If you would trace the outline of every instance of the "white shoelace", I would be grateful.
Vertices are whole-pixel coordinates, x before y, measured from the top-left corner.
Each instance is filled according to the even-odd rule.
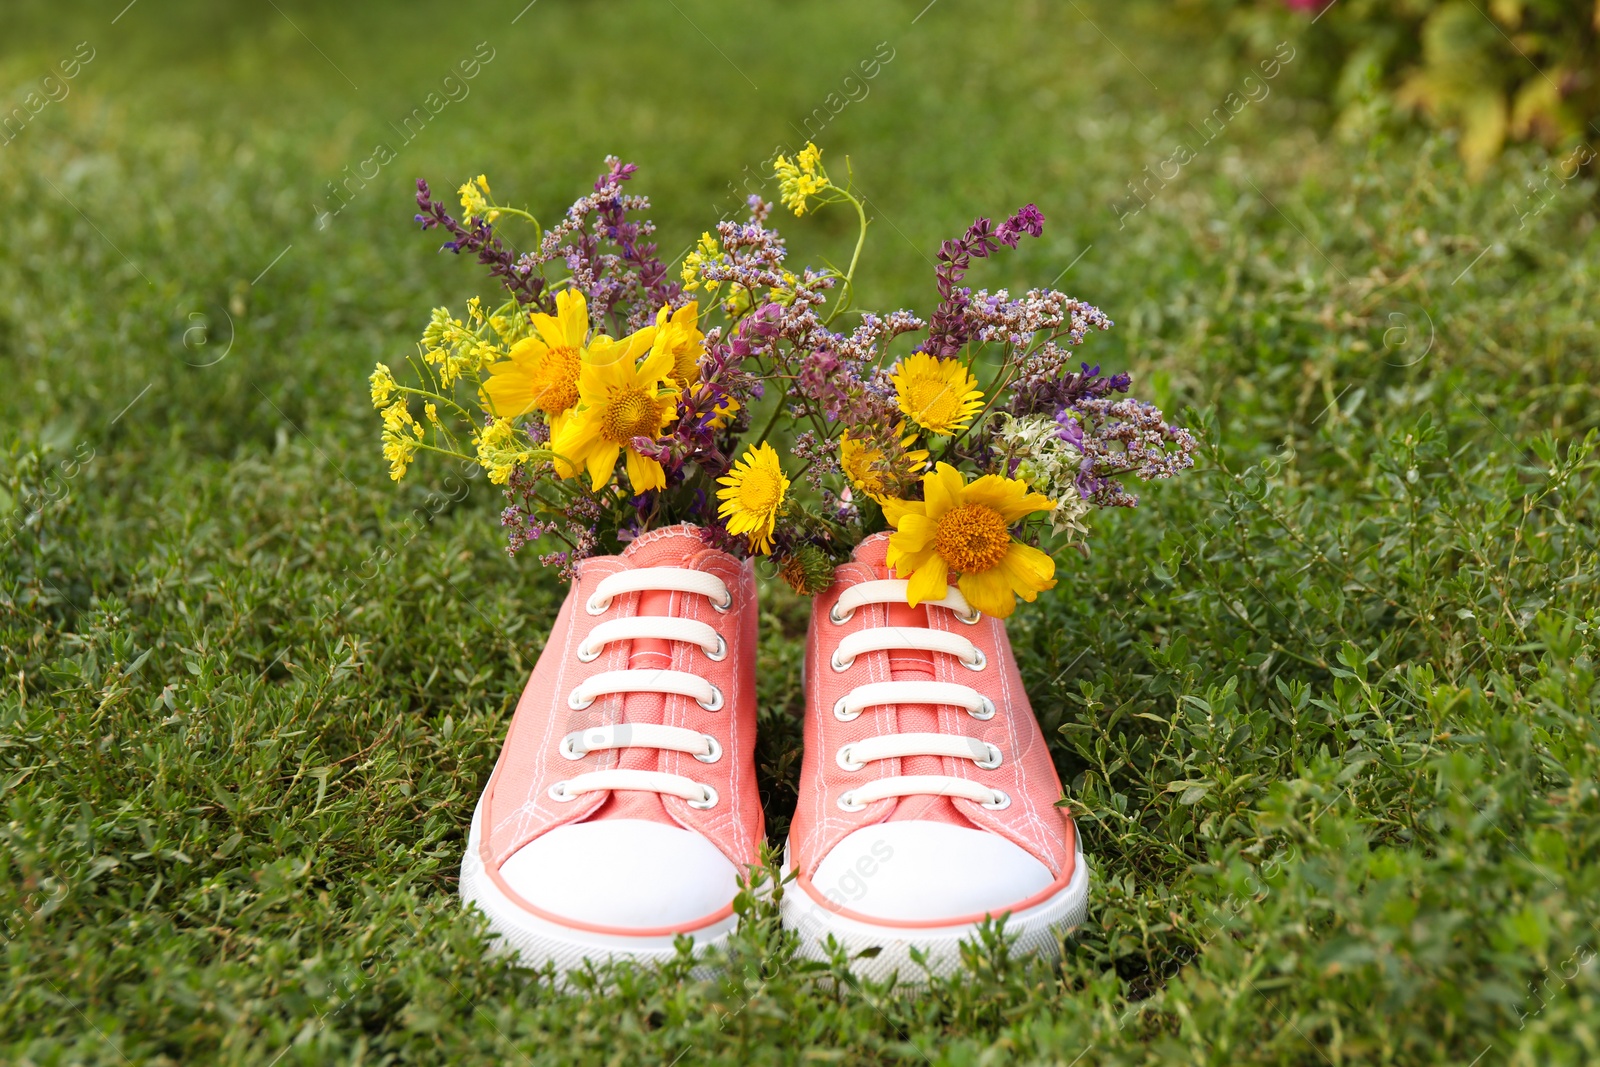
[[[986,770],[1000,766],[1004,752],[988,741],[960,735],[912,732],[883,735],[845,744],[836,754],[836,761],[845,771],[856,771],[877,760],[922,756],[963,758]],[[857,686],[837,701],[832,712],[839,721],[852,721],[868,706],[898,704],[940,704],[962,707],[974,720],[989,720],[997,711],[992,701],[971,687],[952,682],[911,680],[873,682]],[[870,651],[915,650],[949,654],[977,673],[988,665],[982,651],[960,634],[927,628],[883,625],[850,633],[840,641],[830,665],[837,672],[849,671],[857,656]],[[878,800],[915,795],[947,796],[975,801],[994,811],[1008,807],[1012,799],[1004,791],[953,775],[901,775],[878,779],[840,794],[837,803],[842,810],[857,811]],[[831,622],[843,625],[862,605],[907,603],[907,580],[875,580],[855,585],[842,594],[830,613]],[[952,612],[962,623],[976,623],[980,617],[953,586],[945,598],[925,604]]]
[[[707,764],[719,761],[723,750],[715,736],[686,728],[661,724],[618,723],[574,731],[561,739],[561,756],[577,762],[590,752],[637,748],[652,748],[686,753]],[[568,705],[576,711],[588,707],[602,696],[631,693],[660,693],[690,697],[709,712],[724,707],[723,692],[713,683],[693,672],[659,669],[626,669],[601,672],[580,684],[569,693]],[[609,620],[594,627],[576,651],[578,660],[592,663],[610,643],[653,639],[697,645],[709,660],[720,661],[727,655],[727,643],[714,627],[702,622],[668,616],[636,616]],[[662,772],[613,768],[583,773],[551,785],[547,795],[559,802],[571,801],[584,793],[620,790],[648,791],[680,797],[699,810],[714,807],[719,799],[715,788],[684,776]],[[726,584],[714,575],[682,568],[640,568],[611,574],[600,582],[584,609],[593,616],[605,613],[618,595],[653,591],[695,593],[707,597],[715,611],[726,612],[733,602]]]

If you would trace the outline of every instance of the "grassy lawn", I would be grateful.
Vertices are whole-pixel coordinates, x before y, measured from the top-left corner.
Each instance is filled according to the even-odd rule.
[[[13,1063],[1357,1063],[1550,1064],[1600,1059],[1600,737],[1596,717],[1600,269],[1595,180],[1548,181],[1554,157],[1519,147],[1469,183],[1449,142],[1384,119],[1342,128],[1301,86],[1319,28],[1286,19],[1282,38],[1230,43],[1167,3],[802,2],[478,0],[449,4],[8,3],[0,55],[2,102],[46,101],[0,136],[0,923],[0,1062]],[[932,252],[973,218],[1038,203],[1046,235],[973,272],[976,286],[1058,284],[1117,321],[1082,349],[1201,431],[1203,459],[1190,476],[1149,487],[1137,511],[1096,516],[1091,552],[1011,627],[1032,697],[1062,773],[1094,873],[1089,920],[1055,966],[974,945],[969,971],[911,997],[792,959],[771,903],[753,901],[718,978],[622,968],[569,993],[495,958],[454,894],[468,821],[562,590],[532,560],[501,551],[498,494],[424,461],[398,489],[386,477],[364,375],[410,348],[432,305],[461,302],[480,277],[409,223],[416,176],[442,188],[487,171],[499,196],[551,217],[588,186],[608,151],[636,161],[668,255],[758,186],[774,147],[804,143],[807,120],[832,161],[848,155],[873,211],[863,304],[932,307]],[[771,581],[764,604],[762,785],[773,842],[782,842],[798,772],[799,647],[807,606]],[[786,223],[799,262],[848,256],[853,219],[829,214]],[[1267,92],[1220,126],[1205,119],[1263,60],[1289,55]],[[395,157],[336,201],[329,186],[371,170],[380,143]]]

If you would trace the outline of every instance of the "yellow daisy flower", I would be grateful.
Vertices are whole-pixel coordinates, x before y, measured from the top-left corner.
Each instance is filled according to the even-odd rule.
[[[698,328],[698,301],[692,301],[669,315],[669,308],[664,305],[658,313],[656,323],[657,343],[663,345],[672,353],[673,361],[671,376],[681,390],[689,390],[700,381],[699,363],[703,350],[704,333]],[[719,429],[727,425],[740,407],[739,402],[727,396],[719,404],[710,425]]]
[[[889,488],[886,478],[893,473],[893,467],[883,450],[869,443],[858,441],[846,431],[841,434],[839,442],[841,468],[853,486],[880,504],[884,504]],[[902,451],[899,457],[906,475],[914,474],[925,466],[929,453],[925,450],[911,448],[916,439],[913,433],[905,437],[900,443]],[[904,433],[904,423],[896,428],[896,434]]]
[[[885,517],[895,528],[889,539],[886,561],[899,578],[908,579],[908,601],[913,607],[922,601],[942,599],[947,594],[950,574],[958,573],[957,587],[972,608],[1001,619],[1013,614],[1017,595],[1031,603],[1040,591],[1055,587],[1054,562],[1048,554],[1014,540],[1009,528],[1024,516],[1053,509],[1054,503],[1043,495],[1029,492],[1025,481],[989,474],[967,484],[961,472],[949,464],[941,463],[923,478],[925,501],[888,500],[884,505]]]
[[[627,471],[634,493],[665,487],[665,472],[657,460],[641,455],[630,446],[635,436],[657,439],[676,416],[677,391],[671,379],[672,353],[656,341],[657,331],[652,325],[618,342],[604,336],[595,338],[586,349],[577,382],[578,404],[552,422],[551,450],[555,453],[554,468],[562,478],[573,478],[586,469],[595,491],[609,483],[619,456],[625,454]]]
[[[671,376],[683,390],[699,382],[699,365],[704,334],[698,327],[698,301],[691,301],[669,315],[669,307],[664,304],[658,313],[655,325],[661,336],[663,345],[672,353],[673,362]]]
[[[916,353],[898,363],[892,377],[899,409],[925,430],[936,435],[948,435],[965,429],[982,407],[983,393],[977,389],[977,382],[965,365],[956,360],[940,360],[926,353]]]
[[[535,333],[515,343],[506,358],[490,365],[479,396],[485,411],[500,418],[516,419],[538,411],[552,418],[569,410],[578,402],[580,368],[591,346],[608,348],[615,342],[603,333],[590,340],[586,301],[583,294],[569,288],[557,294],[557,315],[533,314],[531,318]],[[656,330],[648,327],[651,339]]]
[[[771,553],[773,531],[790,483],[781,468],[778,454],[770,444],[763,443],[747,450],[727,475],[717,480],[725,487],[718,491],[719,505],[718,517],[725,519],[728,531],[735,535],[748,535],[751,550],[764,555]]]

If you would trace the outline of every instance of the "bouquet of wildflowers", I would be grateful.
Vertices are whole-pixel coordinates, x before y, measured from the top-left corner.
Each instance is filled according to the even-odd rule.
[[[827,205],[849,205],[860,232],[846,269],[791,269],[768,203],[751,196],[747,221],[718,223],[674,271],[658,258],[646,198],[624,191],[637,168],[612,158],[592,189],[547,229],[530,213],[497,203],[483,175],[459,187],[460,220],[418,180],[418,223],[449,235],[445,250],[473,253],[506,290],[503,299],[470,299],[463,318],[435,308],[404,382],[380,363],[370,379],[393,479],[402,478],[419,451],[474,461],[508,497],[502,519],[512,552],[537,541],[551,547],[540,562],[564,569],[663,525],[693,522],[707,542],[730,552],[768,557],[796,591],[813,595],[831,584],[834,569],[865,536],[889,530],[889,565],[909,581],[910,603],[943,598],[954,583],[972,607],[1002,618],[1055,583],[1053,555],[1087,532],[1081,521],[1095,507],[1136,505],[1127,480],[1166,478],[1191,465],[1195,439],[1151,405],[1126,396],[1132,379],[1075,361],[1070,350],[1112,323],[1100,310],[1052,289],[974,291],[962,283],[973,263],[1042,233],[1043,215],[1030,204],[997,225],[982,217],[938,251],[937,303],[927,318],[903,308],[883,315],[854,307],[855,276],[869,224],[861,199],[829,177],[815,145],[774,163],[783,205],[798,216]],[[513,247],[499,228],[516,223],[528,231]]]

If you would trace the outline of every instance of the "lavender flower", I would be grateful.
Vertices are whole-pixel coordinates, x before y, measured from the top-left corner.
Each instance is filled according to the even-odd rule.
[[[995,229],[988,217],[978,217],[961,239],[945,241],[938,252],[936,274],[940,303],[934,315],[929,337],[919,349],[942,358],[953,357],[963,349],[970,339],[972,330],[964,315],[971,300],[971,290],[959,285],[969,267],[972,258],[986,258],[1001,246],[1015,248],[1023,233],[1036,237],[1042,233],[1044,217],[1033,204],[1028,204]]]
[[[1082,398],[1057,413],[1058,437],[1083,453],[1076,481],[1082,498],[1099,506],[1134,507],[1139,500],[1117,480],[1126,474],[1143,480],[1166,479],[1192,466],[1197,442],[1187,429],[1166,424],[1164,414],[1154,405],[1130,398],[1113,401],[1103,396]]]
[[[1081,371],[1062,375],[1060,370],[1068,354],[1049,342],[1023,360],[1018,376],[1012,388],[1012,396],[1003,408],[1016,416],[1048,412],[1053,415],[1083,399],[1103,397],[1111,392],[1127,392],[1132,377],[1124,372],[1104,377],[1098,364],[1092,368],[1086,363],[1081,364]]]
[[[607,170],[596,179],[592,193],[578,199],[568,209],[563,220],[544,235],[537,252],[523,258],[533,265],[563,259],[577,288],[583,292],[595,316],[611,318],[620,332],[631,332],[649,324],[660,307],[682,304],[682,285],[668,279],[667,267],[656,257],[657,245],[644,239],[655,231],[651,221],[633,221],[628,215],[649,210],[649,198],[624,194],[621,186],[637,172],[637,165],[607,156]],[[616,248],[618,252],[602,252],[603,245]],[[625,315],[618,315],[619,306],[628,308]]]
[[[442,228],[454,236],[454,240],[445,243],[440,249],[459,254],[463,249],[477,253],[478,261],[490,268],[489,274],[499,280],[520,304],[530,304],[548,313],[554,312],[554,302],[545,291],[545,279],[505,248],[489,222],[481,218],[470,220],[472,226],[463,226],[447,213],[443,205],[433,200],[427,181],[418,178],[416,199],[420,212],[413,218],[422,225],[422,229]]]

